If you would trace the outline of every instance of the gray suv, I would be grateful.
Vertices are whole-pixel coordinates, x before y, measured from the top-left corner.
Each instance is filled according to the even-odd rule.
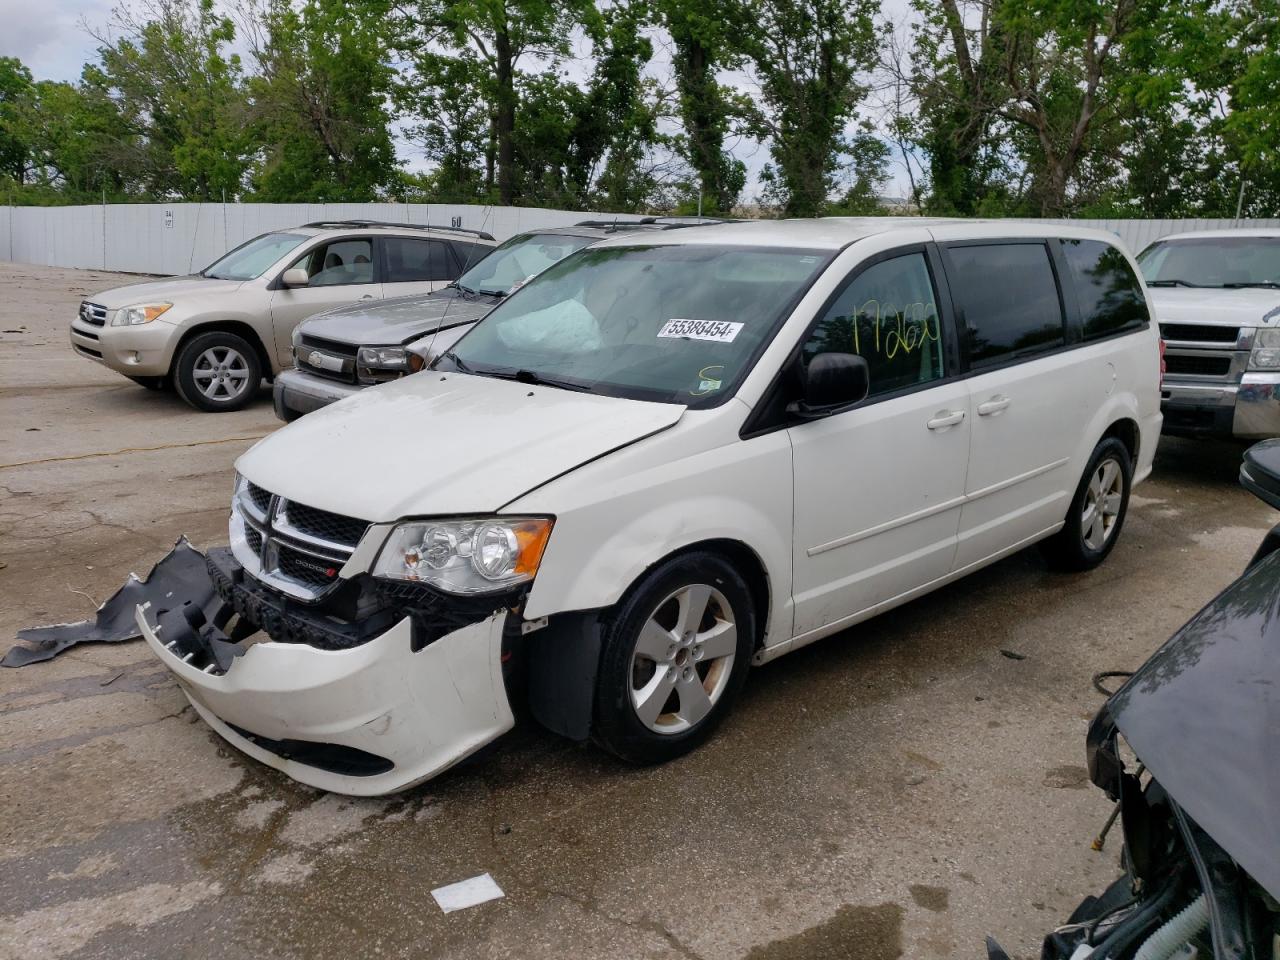
[[[172,385],[184,400],[199,409],[214,412],[236,410],[250,402],[262,380],[291,364],[291,335],[295,326],[307,317],[339,305],[438,290],[496,245],[491,234],[470,230],[362,220],[317,222],[265,234],[240,245],[200,272],[191,276],[138,283],[97,293],[81,304],[68,335],[76,354],[94,360],[153,390]]]
[[[295,328],[292,337],[295,368],[276,376],[273,396],[276,415],[286,422],[371,386],[420,370],[446,350],[508,294],[574,251],[622,231],[662,230],[718,222],[707,218],[649,217],[634,221],[583,221],[573,226],[529,231],[508,239],[440,291],[373,303],[356,302],[316,315]]]

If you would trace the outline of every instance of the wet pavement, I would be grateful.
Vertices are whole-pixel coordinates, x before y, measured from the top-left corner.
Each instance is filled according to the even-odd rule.
[[[234,753],[200,722],[143,643],[77,648],[48,663],[0,672],[0,958],[181,957],[445,957],[910,958],[983,956],[982,936],[993,932],[1015,957],[1037,956],[1040,936],[1115,875],[1118,837],[1099,855],[1088,847],[1110,807],[1086,779],[1083,744],[1087,722],[1102,700],[1089,681],[1098,670],[1131,669],[1237,574],[1276,515],[1236,485],[1241,445],[1163,441],[1153,479],[1136,490],[1121,541],[1104,567],[1087,575],[1055,575],[1029,550],[896,611],[758,669],[719,735],[698,752],[661,768],[628,769],[591,747],[562,741],[526,721],[496,745],[443,777],[397,797],[360,801],[318,793]],[[276,426],[267,397],[237,415],[199,415],[170,393],[151,393],[70,352],[64,331],[82,294],[122,282],[119,276],[0,263],[0,645],[22,626],[84,618],[134,570],[144,572],[184,532],[200,547],[223,543],[234,457]],[[445,916],[429,891],[488,871],[506,898]]]

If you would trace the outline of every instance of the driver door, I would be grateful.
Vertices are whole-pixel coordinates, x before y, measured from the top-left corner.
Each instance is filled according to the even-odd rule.
[[[863,613],[948,575],[954,559],[968,463],[970,422],[968,389],[955,368],[954,333],[937,308],[936,283],[924,245],[887,251],[860,265],[829,302],[802,347],[804,364],[822,352],[858,353],[868,361],[870,393],[860,405],[836,414],[790,427],[794,477],[794,635],[800,643],[831,633]]]
[[[270,306],[276,353],[281,366],[291,366],[291,335],[295,326],[312,315],[362,299],[381,299],[383,285],[378,281],[374,260],[374,244],[371,238],[355,236],[316,245],[289,264],[289,268],[301,268],[306,270],[310,279],[306,287],[287,288],[281,285],[272,292]]]

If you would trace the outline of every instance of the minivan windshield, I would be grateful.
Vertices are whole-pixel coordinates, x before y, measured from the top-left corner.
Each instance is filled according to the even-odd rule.
[[[258,278],[278,260],[307,239],[306,235],[285,232],[264,234],[237,247],[203,270],[200,275],[209,278],[243,281]]]
[[[1280,236],[1274,237],[1216,237],[1192,238],[1155,242],[1139,255],[1138,263],[1149,286],[1175,286],[1220,288],[1249,287],[1280,288]]]
[[[833,255],[828,251],[689,244],[587,248],[551,267],[494,310],[437,362],[437,367],[630,398],[711,407],[731,395],[794,304]]]
[[[460,276],[456,282],[458,287],[470,293],[478,292],[505,296],[516,286],[541,273],[570,254],[595,241],[595,237],[552,234],[525,234],[512,238],[496,248],[491,253]]]

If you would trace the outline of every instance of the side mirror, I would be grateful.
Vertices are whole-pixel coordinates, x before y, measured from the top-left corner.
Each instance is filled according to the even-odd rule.
[[[305,269],[298,267],[294,267],[285,271],[281,278],[281,281],[285,287],[291,288],[308,286],[310,278]]]
[[[801,400],[792,411],[802,417],[812,419],[823,417],[859,402],[867,397],[869,390],[869,372],[866,360],[858,355],[832,352],[820,354],[814,357],[802,374],[803,383]]]

